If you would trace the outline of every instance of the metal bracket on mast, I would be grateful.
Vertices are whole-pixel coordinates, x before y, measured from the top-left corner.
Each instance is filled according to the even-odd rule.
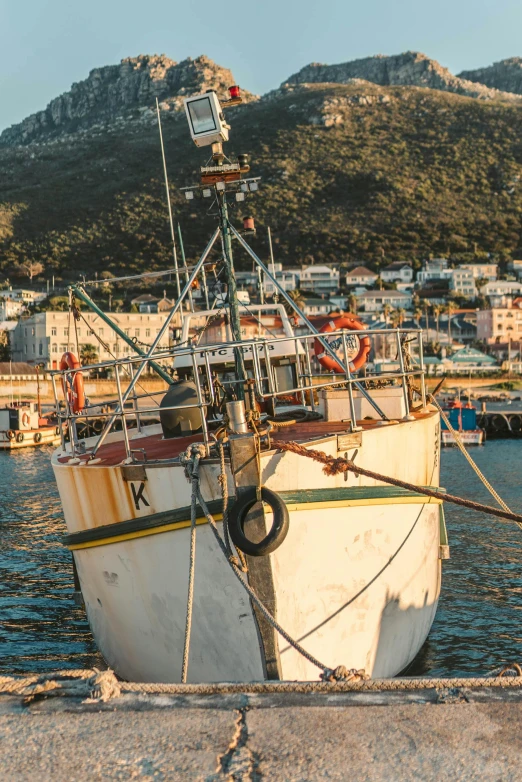
[[[347,370],[343,362],[332,349],[327,341],[309,320],[304,313],[278,282],[276,278],[263,263],[256,254],[230,222],[229,224],[230,229],[242,246],[248,253],[271,281],[282,296],[291,306],[312,332],[317,335],[317,338],[328,353],[343,369],[346,373]],[[367,391],[358,381],[354,381],[354,384],[383,420],[388,420],[387,416],[380,408]]]

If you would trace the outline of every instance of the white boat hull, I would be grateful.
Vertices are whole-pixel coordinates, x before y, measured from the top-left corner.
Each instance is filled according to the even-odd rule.
[[[484,444],[484,432],[481,428],[476,430],[469,430],[459,431],[458,434],[460,439],[465,446],[476,446]],[[453,446],[457,445],[456,440],[451,431],[447,430],[442,430],[441,436],[442,438],[442,445],[447,446]]]
[[[369,675],[383,677],[396,675],[412,661],[426,639],[435,614],[440,590],[440,505],[426,497],[411,495],[350,474],[326,477],[319,463],[288,453],[266,452],[262,456],[263,483],[282,494],[290,513],[290,531],[284,543],[269,557],[249,558],[249,580],[258,589],[260,567],[269,567],[272,585],[264,597],[284,629],[325,665],[364,668]],[[134,519],[134,531],[102,539],[72,545],[92,634],[107,662],[124,678],[141,681],[180,681],[186,613],[190,531],[189,526],[190,487],[178,462],[145,468],[147,479],[142,486],[122,479],[122,468],[59,463],[57,456],[52,460],[72,540],[89,534],[106,535],[105,526]],[[210,526],[202,519],[197,531],[195,591],[188,681],[245,681],[269,678],[316,680],[320,671],[258,620],[247,595],[217,545]],[[439,457],[439,424],[437,414],[422,419],[363,432],[356,463],[423,485],[438,485]],[[220,498],[219,465],[215,460],[201,466],[202,494],[209,501]],[[177,508],[182,517],[136,532],[141,521]],[[340,442],[334,434],[312,445],[337,457]],[[398,454],[412,453],[416,448],[419,458],[397,459]]]

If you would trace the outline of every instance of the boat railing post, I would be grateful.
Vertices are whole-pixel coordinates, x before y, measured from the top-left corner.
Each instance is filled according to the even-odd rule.
[[[311,360],[311,351],[307,343],[307,339],[305,336],[305,365],[307,376],[308,387],[310,390],[310,395],[312,411],[315,411],[316,407],[315,403],[313,381],[313,374]],[[313,337],[309,337],[310,341],[314,338]]]
[[[216,404],[216,395],[212,376],[212,372],[209,359],[209,355],[208,350],[204,350],[203,355],[207,377],[209,391],[211,404],[214,405]]]
[[[56,377],[52,373],[51,378],[55,403],[56,416],[59,423],[60,434],[61,444],[62,449],[65,450],[66,445],[65,442],[65,437],[63,429],[63,424],[62,415],[61,415],[58,397],[56,385]]]
[[[133,459],[132,453],[130,447],[125,413],[120,380],[120,365],[118,362],[115,367],[115,376],[118,395],[118,400],[121,411],[122,428],[126,451],[127,459]]]
[[[70,375],[72,381],[72,370],[66,370],[64,373],[65,398],[67,425],[69,432],[69,439],[71,447],[71,453],[74,458],[76,453],[77,437],[76,423],[75,423],[69,402],[69,396],[67,390],[69,386],[68,380]]]
[[[138,433],[142,431],[141,418],[139,411],[139,402],[136,390],[136,386],[135,385],[132,392],[133,394],[133,399],[135,414],[137,429]],[[132,363],[133,362],[129,362],[129,373],[131,380],[134,378],[134,367]]]
[[[263,378],[259,355],[257,348],[257,344],[253,344],[253,367],[255,383],[257,388],[258,394],[262,397],[264,393],[263,384]]]
[[[265,362],[266,364],[269,393],[272,396],[275,409],[275,397],[277,393],[276,384],[274,381],[274,378],[272,366],[269,353],[270,353],[269,348],[265,340],[264,345]]]
[[[357,426],[357,421],[353,393],[353,389],[352,385],[353,381],[350,368],[350,360],[348,354],[346,340],[346,332],[344,329],[342,332],[343,347],[344,361],[346,369],[345,372],[345,376],[348,382],[348,390],[350,409],[352,431],[359,431],[363,428]]]
[[[423,346],[422,329],[417,332],[420,371],[421,391],[423,408],[425,408],[427,403],[426,394],[425,371],[423,350]]]
[[[406,379],[406,374],[404,361],[403,348],[401,341],[401,330],[399,328],[395,330],[397,343],[397,348],[399,360],[401,377],[401,381],[406,413],[403,420],[414,420],[414,416],[410,415],[407,384]]]
[[[207,455],[209,454],[209,441],[206,417],[204,413],[204,404],[197,362],[196,352],[194,348],[192,348],[191,353],[194,377],[198,401],[198,406],[201,418],[204,443]]]

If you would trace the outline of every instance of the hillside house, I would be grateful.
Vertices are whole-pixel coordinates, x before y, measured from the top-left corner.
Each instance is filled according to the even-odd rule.
[[[413,270],[410,263],[402,262],[392,262],[382,270],[380,275],[382,280],[389,283],[397,282],[402,283],[411,283],[413,280]]]
[[[470,374],[489,372],[496,372],[501,370],[494,357],[488,355],[476,349],[467,346],[457,351],[452,355],[443,359],[443,363],[445,372],[457,374]]]
[[[477,289],[475,283],[475,278],[472,270],[461,267],[451,270],[450,285],[450,291],[455,294],[469,298],[476,298],[477,294]]]
[[[324,265],[311,265],[301,269],[299,275],[299,288],[304,291],[312,291],[318,294],[327,294],[336,292],[339,288],[340,282],[340,274],[338,269],[334,269]]]
[[[471,263],[467,264],[463,264],[458,268],[471,271],[475,280],[480,279],[486,279],[489,281],[494,281],[497,279],[498,265],[494,263]]]
[[[500,308],[492,308],[488,310],[482,310],[477,313],[477,339],[488,342],[501,342],[506,341],[510,338],[517,339],[522,335],[522,311],[517,307],[504,307]]]
[[[417,285],[420,287],[425,286],[426,283],[431,281],[448,280],[451,276],[451,271],[448,267],[448,259],[439,258],[441,259],[436,259],[424,261],[422,270],[417,273]]]
[[[411,294],[395,290],[384,290],[380,291],[366,291],[357,297],[359,305],[366,312],[382,312],[384,305],[388,304],[394,309],[402,308],[403,309],[409,309],[412,305],[412,298]]]
[[[299,288],[300,270],[296,269],[283,269],[282,263],[275,263],[273,269],[271,263],[269,266],[269,270],[275,277],[278,283],[286,292]],[[266,275],[263,275],[263,284],[264,292],[267,297],[272,297],[276,291],[276,287]]]
[[[347,287],[361,286],[370,287],[374,285],[378,277],[376,273],[371,271],[363,266],[358,266],[346,273],[345,282]]]

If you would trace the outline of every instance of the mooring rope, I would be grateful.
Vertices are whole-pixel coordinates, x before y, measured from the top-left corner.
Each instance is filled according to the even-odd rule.
[[[429,393],[428,397],[432,403],[436,406],[442,418],[455,440],[458,447],[472,468],[483,484],[502,508],[507,512],[511,512],[510,509],[487,479],[466,449],[458,431],[454,429],[447,415],[433,395]]]
[[[500,510],[494,507],[462,498],[440,491],[420,486],[372,471],[357,465],[352,461],[344,458],[328,456],[325,452],[307,448],[293,441],[286,442],[272,439],[272,445],[275,449],[292,452],[323,464],[323,471],[326,475],[330,476],[349,471],[353,472],[356,476],[362,475],[371,479],[400,487],[412,492],[421,494],[465,507],[512,521],[515,521],[522,529],[522,515],[508,511]]]
[[[202,444],[192,444],[180,458],[185,467],[187,477],[192,481],[193,499],[195,495],[211,528],[219,547],[236,576],[253,601],[257,606],[265,618],[280,635],[297,651],[311,663],[322,671],[320,678],[324,681],[349,681],[369,678],[364,670],[348,669],[342,665],[334,668],[330,668],[322,663],[295,640],[289,634],[277,621],[266,607],[255,591],[244,578],[239,561],[236,556],[230,553],[218,530],[215,520],[209,511],[201,492],[198,471],[194,472],[197,450]]]

